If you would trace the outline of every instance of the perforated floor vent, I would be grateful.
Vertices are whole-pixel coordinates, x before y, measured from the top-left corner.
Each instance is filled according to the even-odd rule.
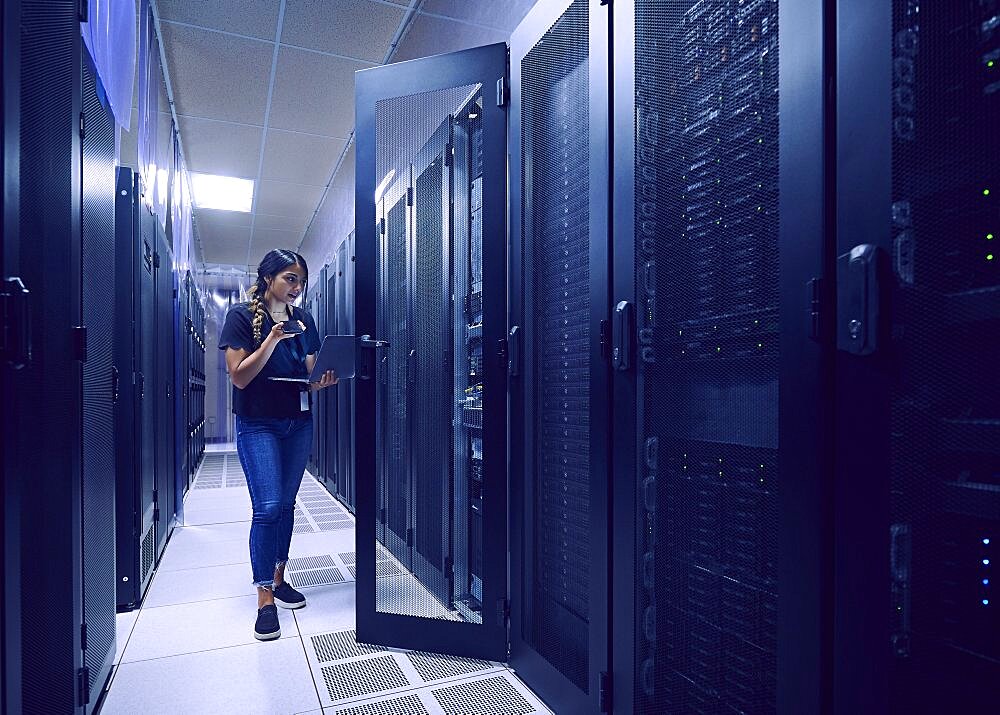
[[[417,695],[409,695],[404,697],[361,705],[332,711],[336,715],[427,715],[427,711]]]
[[[382,647],[356,643],[356,630],[349,630],[313,636],[310,638],[317,658],[320,663],[344,660],[386,650]]]
[[[338,554],[343,563],[348,564],[354,564],[356,561],[356,552],[344,552]]]
[[[469,674],[488,669],[492,667],[488,661],[420,652],[407,652],[406,655],[422,679],[426,682]]]
[[[324,666],[322,672],[325,685],[332,700],[338,701],[411,685],[391,654],[379,657]]]
[[[290,581],[295,588],[311,586],[325,585],[344,582],[345,578],[338,568],[333,567],[313,570],[294,572],[290,574]]]
[[[320,531],[329,531],[349,528],[353,527],[353,522],[347,519],[339,521],[331,522],[324,522],[319,524]]]
[[[315,529],[311,525],[306,522],[302,522],[294,525],[293,529],[293,533],[314,533]]]
[[[526,715],[536,711],[505,678],[499,676],[491,678],[463,683],[433,690],[432,693],[447,715]]]
[[[385,561],[379,561],[376,566],[376,578],[403,575],[404,572],[393,562]],[[357,577],[357,563],[347,564],[347,569],[356,580]]]
[[[319,555],[318,556],[302,557],[289,559],[286,566],[289,571],[300,571],[308,569],[317,569],[327,567],[335,567],[335,563],[331,555]]]

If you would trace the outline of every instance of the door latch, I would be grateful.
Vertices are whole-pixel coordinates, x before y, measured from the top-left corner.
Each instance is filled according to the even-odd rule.
[[[612,335],[612,363],[615,370],[622,371],[628,371],[634,362],[635,318],[635,305],[628,301],[621,301],[616,306],[613,318]]]
[[[515,325],[509,330],[508,337],[508,374],[513,377],[520,375],[521,355],[521,331],[520,327]]]
[[[873,244],[860,244],[837,258],[837,345],[839,349],[852,354],[862,356],[874,353],[878,346],[878,335],[880,320],[878,250]]]
[[[386,341],[372,339],[370,335],[366,334],[359,338],[358,345],[361,350],[358,374],[358,378],[362,380],[371,380],[375,372],[375,351],[379,349],[384,349],[390,347],[390,343]]]
[[[29,298],[30,292],[18,277],[4,278],[0,299],[0,308],[2,308],[2,357],[15,370],[23,369],[32,359],[32,329]]]

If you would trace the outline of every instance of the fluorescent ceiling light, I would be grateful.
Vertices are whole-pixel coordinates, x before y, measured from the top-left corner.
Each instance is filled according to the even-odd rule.
[[[222,176],[197,173],[190,173],[195,204],[198,208],[202,208],[244,212],[251,212],[254,184],[253,180]]]
[[[396,172],[394,168],[389,172],[379,184],[375,192],[375,202],[378,202],[394,177]]]

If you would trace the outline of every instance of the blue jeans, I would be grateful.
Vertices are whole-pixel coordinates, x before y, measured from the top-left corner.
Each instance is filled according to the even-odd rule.
[[[236,418],[237,450],[247,481],[252,504],[252,519],[249,542],[254,585],[273,589],[274,570],[287,561],[293,527],[295,499],[305,470],[312,444],[312,418],[310,412],[293,418]]]

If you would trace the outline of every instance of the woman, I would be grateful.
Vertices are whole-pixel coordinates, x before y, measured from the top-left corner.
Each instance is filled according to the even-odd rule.
[[[270,250],[258,267],[256,283],[250,290],[250,303],[235,306],[228,312],[218,347],[226,351],[226,363],[233,387],[233,410],[236,415],[237,450],[248,484],[253,510],[250,534],[250,552],[254,583],[258,594],[258,611],[254,636],[261,641],[281,637],[276,604],[288,609],[306,606],[305,597],[283,580],[294,521],[294,504],[312,445],[312,422],[309,393],[338,383],[331,370],[305,390],[300,383],[270,381],[270,377],[307,377],[312,371],[320,342],[312,316],[291,304],[304,292],[309,270],[303,256],[288,250]],[[283,331],[286,321],[295,321],[304,332],[292,335]]]

